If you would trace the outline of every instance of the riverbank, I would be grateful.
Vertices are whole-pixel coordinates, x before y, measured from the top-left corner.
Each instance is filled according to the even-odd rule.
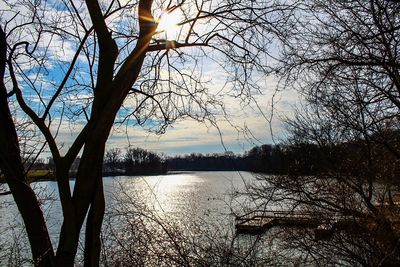
[[[55,177],[53,171],[48,169],[35,169],[37,170],[32,170],[28,171],[27,176],[28,182],[30,183],[38,181],[54,181]],[[130,176],[151,175],[149,176],[158,175],[163,175],[168,173],[168,171],[163,172],[159,172],[147,171],[127,173],[123,170],[116,170],[114,171],[105,171],[102,173],[103,177],[126,176]],[[69,173],[69,177],[70,179],[74,179],[76,177],[77,171],[73,171]],[[5,178],[3,174],[0,174],[0,183],[6,183]]]
[[[42,181],[48,181],[55,180],[55,178],[52,170],[46,169],[38,169],[36,170],[32,170],[28,171],[27,176],[28,181],[29,183],[34,182],[39,180]],[[3,174],[0,174],[0,183],[6,183],[5,178]]]

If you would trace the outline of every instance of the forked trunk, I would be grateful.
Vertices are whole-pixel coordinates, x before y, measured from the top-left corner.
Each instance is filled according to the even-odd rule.
[[[85,266],[99,266],[101,242],[100,244],[100,233],[104,212],[105,203],[104,199],[102,179],[102,166],[105,143],[109,134],[99,134],[99,132],[94,131],[85,145],[79,166],[74,188],[73,196],[74,214],[74,227],[69,227],[66,224],[68,218],[64,218],[64,222],[62,227],[57,254],[57,265],[64,266],[73,266],[74,260],[76,255],[79,242],[79,234],[86,216],[87,216],[85,239]]]

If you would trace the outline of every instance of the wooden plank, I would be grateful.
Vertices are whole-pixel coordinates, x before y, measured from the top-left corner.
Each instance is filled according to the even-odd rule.
[[[322,218],[324,217],[326,218],[328,215],[320,217],[317,217],[316,214],[305,212],[281,211],[269,211],[255,210],[257,211],[250,212],[242,216],[236,217],[236,228],[237,232],[244,233],[261,233],[275,226],[297,226],[316,227],[326,221]],[[333,219],[327,221],[337,221],[339,220],[338,216],[335,217],[333,214],[329,216]],[[345,217],[341,216],[342,222]]]

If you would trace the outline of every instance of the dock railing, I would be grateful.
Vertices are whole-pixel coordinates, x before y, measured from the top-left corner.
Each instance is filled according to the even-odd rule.
[[[235,220],[237,224],[244,223],[248,221],[254,220],[258,220],[259,218],[284,219],[289,218],[308,219],[316,217],[317,215],[316,213],[299,211],[292,211],[272,210],[254,210],[252,211],[240,216],[236,216]]]

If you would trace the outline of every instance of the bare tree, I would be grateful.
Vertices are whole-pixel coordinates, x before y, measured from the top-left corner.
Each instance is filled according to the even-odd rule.
[[[113,148],[108,150],[107,150],[105,154],[104,163],[106,171],[114,171],[119,167],[118,165],[121,161],[121,150],[118,148]]]
[[[2,123],[0,138],[2,147],[0,157],[0,166],[15,201],[22,216],[31,246],[32,255],[35,263],[46,265],[52,265],[54,262],[54,254],[47,229],[44,227],[45,221],[35,194],[28,184],[21,156],[17,134],[8,104],[8,95],[4,81],[4,77],[6,66],[6,52],[7,50],[6,37],[2,29],[0,29],[0,47],[1,51],[0,66],[0,75],[1,79],[0,86],[1,101],[0,106],[1,110],[0,114]]]
[[[21,1],[2,1],[2,21],[7,49],[5,86],[2,105],[6,107],[7,97],[14,94],[20,106],[42,133],[53,157],[64,219],[56,255],[56,266],[73,266],[81,230],[86,217],[85,244],[85,266],[99,265],[100,245],[100,233],[104,211],[104,200],[102,180],[102,167],[106,141],[116,118],[120,121],[133,120],[137,124],[162,133],[175,120],[189,117],[200,121],[209,120],[215,121],[215,114],[224,110],[222,95],[230,94],[242,101],[248,99],[261,88],[253,77],[269,71],[266,65],[270,41],[269,34],[286,21],[279,18],[285,8],[274,1],[102,1],[88,0],[83,3],[76,1],[64,1],[56,2],[20,0]],[[211,90],[201,66],[206,66],[217,62],[227,73],[225,92],[215,92]],[[62,153],[58,135],[67,118],[72,127],[81,129],[66,152]],[[162,21],[162,17],[174,13],[178,13],[178,33],[172,40],[167,29],[158,29],[158,23]],[[74,188],[70,188],[68,173],[79,152],[81,156]],[[30,217],[26,224],[33,223],[41,227],[42,233],[35,231],[35,236],[48,239],[44,221]],[[31,216],[32,209],[41,210],[34,200],[21,205],[22,216]],[[53,251],[49,243],[45,249],[33,254],[51,255]],[[19,197],[18,190],[10,188],[17,202],[29,194]],[[50,262],[38,261],[38,265],[51,265]],[[17,144],[15,133],[12,144]],[[11,126],[6,132],[13,133]]]
[[[281,39],[283,44],[280,73],[284,76],[284,86],[295,86],[304,97],[307,107],[298,111],[296,116],[288,121],[290,137],[286,153],[298,152],[288,171],[290,175],[266,177],[260,186],[254,188],[253,196],[264,200],[261,205],[270,205],[274,203],[286,203],[287,209],[301,209],[314,212],[321,217],[337,214],[354,218],[359,224],[354,228],[338,231],[331,242],[309,242],[310,238],[291,237],[289,243],[303,248],[304,258],[312,257],[321,264],[326,263],[336,255],[343,257],[349,264],[394,265],[399,264],[399,234],[394,218],[399,217],[398,208],[390,201],[391,189],[398,189],[399,140],[400,58],[400,4],[396,1],[298,1],[301,8],[292,13],[289,34]],[[304,168],[311,169],[312,173],[300,173]],[[329,252],[327,259],[321,251]]]

